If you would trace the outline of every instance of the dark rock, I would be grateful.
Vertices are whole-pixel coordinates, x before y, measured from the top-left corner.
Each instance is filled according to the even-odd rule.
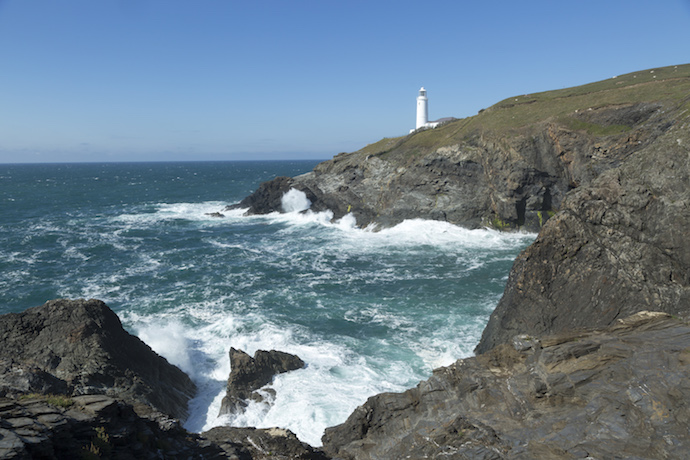
[[[262,183],[256,191],[237,204],[227,206],[224,210],[243,209],[247,208],[249,214],[268,214],[274,212],[283,212],[282,199],[285,194],[293,188],[304,192],[309,200],[313,203],[317,199],[311,190],[300,185],[293,178],[285,177],[276,177],[275,179]],[[315,210],[324,210],[317,207]]]
[[[278,428],[261,429],[249,428],[216,427],[202,434],[203,437],[213,442],[230,455],[242,459],[293,459],[316,460],[325,460],[329,458],[321,451],[301,442],[291,431]]]
[[[219,212],[215,212],[211,213],[206,213],[205,215],[212,217],[218,218],[222,218],[225,217],[224,214],[223,214]]]
[[[187,375],[158,355],[139,339],[124,330],[117,315],[99,300],[63,300],[52,300],[41,306],[32,308],[20,313],[0,315],[0,395],[24,394],[33,392],[77,395],[84,394],[104,394],[127,401],[149,403],[160,411],[182,419],[186,418],[188,401],[196,393],[196,387]]]
[[[606,329],[588,332],[577,332],[539,338],[527,336],[516,337],[516,347],[505,343],[482,355],[458,361],[453,365],[435,370],[430,379],[401,394],[383,394],[372,397],[352,414],[344,424],[327,429],[323,439],[325,452],[334,457],[345,459],[451,458],[513,459],[634,458],[685,458],[690,440],[690,365],[690,326],[687,321],[673,318],[667,314],[643,312],[625,319]]]
[[[670,128],[653,143],[630,155],[623,164],[602,174],[589,185],[580,187],[569,193],[562,205],[562,210],[545,224],[536,241],[515,260],[503,297],[491,317],[475,352],[482,353],[501,343],[508,343],[515,334],[539,335],[570,330],[580,327],[601,327],[638,311],[651,309],[676,314],[690,313],[690,132],[686,121]]]
[[[375,223],[382,226],[392,226],[406,219],[419,218],[445,221],[471,228],[491,226],[501,229],[519,229],[537,231],[560,207],[567,192],[577,186],[587,184],[603,172],[615,167],[628,156],[653,142],[668,126],[672,113],[660,103],[641,102],[572,113],[575,122],[562,123],[549,119],[506,132],[500,130],[464,131],[465,120],[458,120],[433,130],[420,131],[403,138],[386,140],[353,153],[344,153],[318,165],[312,172],[293,178],[280,177],[260,185],[258,190],[234,207],[249,208],[250,213],[260,214],[281,211],[281,198],[291,187],[306,192],[314,211],[332,210],[335,220],[351,212],[360,227]],[[592,126],[625,126],[623,132],[603,135],[571,127],[577,123]]]
[[[149,408],[145,415],[141,415],[130,405],[104,395],[91,395],[57,398],[53,396],[33,395],[16,400],[0,397],[0,459],[74,459],[85,458],[150,459],[187,459],[191,458],[220,459],[230,458],[224,450],[198,435],[189,433],[180,426],[179,422]]]
[[[275,375],[286,372],[303,368],[306,364],[296,355],[274,350],[269,351],[257,350],[253,358],[243,351],[231,348],[229,354],[231,366],[231,370],[228,382],[226,396],[223,398],[219,415],[240,412],[245,408],[249,399],[261,401],[263,398],[256,391],[271,382]]]

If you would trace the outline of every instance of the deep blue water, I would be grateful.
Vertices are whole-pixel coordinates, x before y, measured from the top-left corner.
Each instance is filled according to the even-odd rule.
[[[303,440],[317,446],[325,427],[340,423],[369,396],[384,391],[402,391],[430,375],[432,369],[470,354],[500,296],[514,257],[534,239],[534,235],[503,234],[488,230],[467,230],[444,223],[415,220],[381,231],[354,228],[350,219],[330,223],[329,213],[292,213],[249,217],[235,210],[220,218],[208,216],[252,193],[261,182],[279,175],[293,176],[312,170],[316,161],[257,162],[0,165],[0,313],[23,310],[55,298],[99,298],[119,314],[126,328],[193,377],[200,389],[186,427],[198,431],[220,424],[279,426],[291,429]],[[231,346],[252,353],[258,349],[276,349],[298,354],[307,362],[307,368],[278,376],[272,384],[277,394],[271,404],[252,403],[245,415],[216,417],[229,371],[228,351]]]

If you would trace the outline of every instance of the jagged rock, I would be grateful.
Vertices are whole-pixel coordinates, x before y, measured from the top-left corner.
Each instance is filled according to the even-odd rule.
[[[300,441],[291,431],[278,428],[261,429],[249,428],[216,427],[201,434],[203,437],[215,443],[226,452],[239,458],[248,458],[258,460],[302,459],[307,460],[325,460],[329,458],[322,451]]]
[[[99,300],[61,300],[50,301],[41,306],[28,309],[21,313],[13,313],[0,316],[0,395],[22,394],[35,392],[77,395],[84,394],[106,394],[115,398],[146,403],[169,415],[182,419],[186,418],[188,401],[196,393],[196,387],[186,374],[158,355],[139,339],[124,330],[117,315]]]
[[[690,169],[690,119],[686,116],[649,145],[631,155],[621,166],[603,173],[590,185],[581,187],[568,194],[560,212],[545,224],[536,241],[519,256],[514,263],[504,294],[488,323],[476,352],[482,353],[501,343],[508,343],[515,334],[539,335],[564,331],[579,327],[601,327],[638,311],[651,309],[676,314],[690,313]]]
[[[243,351],[231,348],[229,352],[231,370],[228,380],[227,393],[222,401],[219,415],[241,412],[246,406],[249,399],[260,401],[264,398],[255,391],[271,382],[275,375],[304,367],[305,363],[298,356],[275,350],[268,351],[257,350],[253,358]]]
[[[281,176],[269,181],[262,183],[255,192],[245,198],[239,203],[225,207],[225,211],[236,209],[247,209],[248,214],[268,214],[274,212],[283,212],[282,199],[285,194],[292,188],[305,192],[306,196],[312,203],[317,199],[311,190],[301,186],[292,178]],[[320,206],[312,208],[317,211],[323,210]]]
[[[690,336],[690,323],[667,314],[644,312],[619,321],[607,329],[542,337],[524,336],[516,338],[515,346],[503,344],[482,355],[458,361],[453,365],[435,370],[430,379],[403,393],[376,395],[354,411],[344,424],[327,429],[323,439],[325,452],[334,457],[345,459],[451,458],[512,459],[639,458],[685,458],[690,444]]]
[[[249,213],[259,214],[281,211],[280,200],[291,187],[306,192],[314,211],[332,210],[335,220],[351,212],[360,227],[375,223],[381,226],[392,226],[406,219],[419,218],[445,221],[471,228],[490,226],[498,228],[537,231],[561,205],[566,193],[574,187],[589,183],[602,172],[618,165],[622,159],[652,142],[668,124],[671,116],[659,103],[635,103],[572,115],[583,123],[630,126],[633,130],[615,135],[600,136],[548,119],[511,132],[463,131],[466,121],[459,120],[439,128],[415,133],[403,138],[387,140],[353,153],[343,153],[317,166],[312,172],[293,178],[280,177],[262,184],[256,192],[234,207],[249,208]],[[461,139],[455,138],[458,132],[464,132]]]
[[[149,408],[146,415],[141,415],[130,405],[104,395],[90,395],[67,397],[33,395],[16,400],[0,397],[0,459],[30,459],[39,458],[65,460],[85,458],[152,459],[187,459],[191,458],[220,459],[232,458],[220,447],[198,435],[187,432],[180,426],[179,422]]]

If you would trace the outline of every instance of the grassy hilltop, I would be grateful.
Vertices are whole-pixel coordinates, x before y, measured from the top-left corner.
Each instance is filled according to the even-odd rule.
[[[690,63],[635,72],[575,87],[513,97],[503,100],[474,116],[454,121],[437,128],[418,131],[406,136],[395,138],[386,138],[365,147],[357,152],[366,155],[405,154],[417,154],[442,146],[461,142],[474,134],[488,132],[497,137],[523,134],[535,125],[546,122],[553,122],[573,130],[582,130],[593,136],[602,136],[618,134],[631,130],[633,126],[626,124],[608,124],[604,121],[597,122],[583,121],[582,112],[607,107],[641,103],[659,102],[672,106],[680,113],[690,109]]]
[[[243,205],[258,213],[280,210],[281,195],[291,187],[306,192],[314,210],[331,210],[337,219],[351,212],[360,226],[375,224],[386,227],[413,218],[440,220],[470,228],[491,227],[506,230],[538,231],[548,219],[560,210],[566,195],[573,189],[590,183],[605,171],[618,167],[634,154],[652,145],[666,133],[690,116],[690,63],[636,72],[576,87],[507,98],[471,117],[451,121],[432,129],[423,129],[398,138],[385,138],[352,153],[342,153],[318,165],[313,172],[292,179],[284,178],[264,186]]]

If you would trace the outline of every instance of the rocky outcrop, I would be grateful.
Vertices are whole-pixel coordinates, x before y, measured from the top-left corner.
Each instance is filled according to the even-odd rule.
[[[461,360],[450,366],[435,370],[430,379],[403,393],[376,395],[354,411],[344,424],[327,429],[323,439],[326,452],[334,457],[348,459],[448,458],[517,459],[630,458],[685,458],[690,440],[690,385],[690,326],[688,322],[663,313],[641,312],[606,329],[588,332],[575,331],[547,337],[521,336],[482,355]]]
[[[277,428],[265,429],[218,427],[200,435],[183,430],[178,419],[186,414],[188,400],[195,391],[194,385],[185,374],[124,330],[118,318],[103,302],[96,300],[53,300],[19,314],[0,315],[0,458],[17,459],[44,458],[48,459],[103,458],[144,459],[188,459],[192,458],[260,460],[269,459],[328,459],[324,453],[299,441],[292,432]],[[234,350],[232,383],[239,389],[258,388],[269,382],[274,373],[305,366],[299,358],[282,352],[257,352],[254,359]]]
[[[351,212],[360,227],[373,223],[388,227],[411,217],[440,220],[471,228],[490,226],[501,229],[522,229],[536,232],[560,208],[567,193],[574,188],[588,184],[602,173],[618,166],[633,154],[655,143],[657,138],[671,127],[684,107],[679,101],[690,87],[690,65],[657,70],[651,74],[642,72],[581,87],[513,98],[502,102],[470,118],[454,121],[435,129],[417,131],[405,137],[384,140],[353,153],[343,153],[317,166],[312,172],[293,178],[280,177],[261,185],[257,191],[235,206],[256,214],[281,211],[281,198],[291,187],[305,192],[315,211],[331,210],[335,220]]]
[[[104,395],[89,395],[72,397],[33,394],[17,399],[0,398],[0,458],[21,460],[38,458],[60,460],[113,458],[122,459],[206,459],[210,460],[233,459],[251,460],[298,459],[323,460],[328,458],[324,453],[299,441],[292,432],[276,428],[266,429],[218,427],[201,434],[189,433],[181,427],[178,421],[141,404],[134,406]]]
[[[187,375],[158,355],[139,339],[124,330],[117,315],[99,300],[62,300],[50,301],[41,306],[28,309],[21,313],[13,313],[0,316],[0,397],[31,393],[50,393],[71,395],[104,394],[126,401],[146,403],[171,416],[182,419],[186,418],[188,401],[195,395],[196,387]]]
[[[228,458],[225,450],[197,435],[189,433],[180,426],[178,421],[158,412],[138,406],[147,413],[141,415],[130,405],[104,395],[89,395],[69,397],[48,396],[34,394],[18,399],[0,398],[0,459],[91,459],[110,458],[143,459],[187,459],[191,458],[222,459]]]
[[[231,371],[229,376],[226,395],[222,401],[219,415],[242,412],[247,405],[248,400],[263,401],[263,396],[256,391],[270,383],[275,375],[302,368],[306,365],[298,356],[283,352],[274,350],[269,351],[257,350],[253,358],[243,351],[231,348],[229,352]]]
[[[686,115],[655,142],[630,155],[623,164],[602,174],[591,184],[572,191],[564,200],[561,211],[545,225],[535,242],[515,260],[503,297],[491,317],[476,351],[482,353],[501,343],[508,343],[515,334],[542,334],[559,332],[587,326],[601,327],[641,310],[651,309],[676,314],[690,313],[690,168],[690,118]]]
[[[320,450],[312,447],[300,441],[293,433],[288,430],[277,428],[261,429],[247,428],[216,427],[202,434],[204,438],[216,444],[228,453],[234,453],[239,459],[272,460],[295,459],[306,460],[326,460],[330,458]]]

